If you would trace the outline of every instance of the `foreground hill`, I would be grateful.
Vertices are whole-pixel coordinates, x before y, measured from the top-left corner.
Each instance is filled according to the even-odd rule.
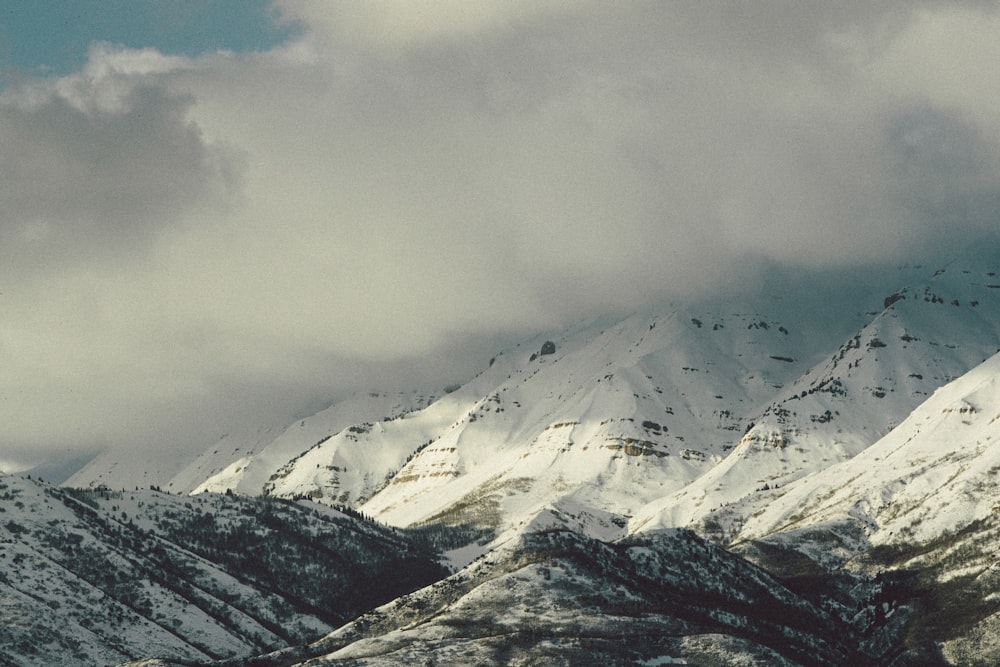
[[[253,663],[262,667],[314,664],[387,665],[434,663],[444,665],[495,664],[643,664],[659,664],[678,659],[752,659],[773,664],[795,664],[808,657],[811,664],[845,664],[860,655],[844,646],[842,634],[851,630],[790,592],[759,569],[708,544],[688,532],[676,531],[613,546],[569,531],[549,531],[518,536],[447,579],[375,610],[309,646],[264,656]]]
[[[0,665],[103,665],[150,654],[192,660],[250,654],[310,640],[364,611],[444,575],[426,548],[399,533],[322,506],[293,502],[208,495],[188,498],[151,491],[68,490],[13,476],[0,477]]]

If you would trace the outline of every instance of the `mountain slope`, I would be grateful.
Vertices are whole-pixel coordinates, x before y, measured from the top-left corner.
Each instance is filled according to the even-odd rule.
[[[425,406],[434,400],[434,395],[415,390],[406,392],[368,392],[349,395],[317,413],[295,419],[294,423],[274,423],[263,426],[253,425],[238,426],[189,461],[178,457],[177,453],[168,448],[154,456],[126,457],[117,451],[108,451],[99,455],[70,477],[64,484],[71,487],[91,488],[103,485],[115,488],[134,486],[158,486],[177,493],[210,491],[221,493],[231,490],[250,495],[258,495],[269,478],[277,469],[321,439],[328,437],[352,425],[371,420],[390,419]]]
[[[709,544],[688,531],[669,531],[616,545],[586,538],[571,531],[547,531],[514,538],[449,578],[397,600],[355,620],[308,647],[285,650],[253,661],[259,667],[290,667],[309,664],[391,665],[432,663],[442,665],[497,664],[721,664],[832,665],[863,664],[871,659],[861,650],[860,629],[820,609],[790,591],[760,569]]]
[[[890,433],[856,457],[789,486],[784,495],[746,522],[735,548],[756,561],[776,567],[805,558],[816,570],[879,573],[894,597],[910,604],[914,619],[904,643],[932,664],[993,665],[1000,661],[1000,647],[995,639],[1000,629],[1000,576],[995,546],[1000,538],[1000,518],[995,490],[1000,469],[1000,353],[938,391]]]
[[[1000,355],[995,355],[968,373],[938,390],[893,431],[853,459],[793,486],[745,525],[742,536],[761,535],[782,528],[791,528],[804,521],[813,523],[849,517],[863,525],[873,544],[911,540],[922,543],[990,516],[999,505],[992,493],[1000,467]]]
[[[779,322],[750,312],[714,316],[677,310],[661,317],[638,315],[614,324],[599,323],[550,339],[540,338],[496,357],[489,368],[467,385],[420,411],[392,421],[356,425],[319,444],[286,465],[264,489],[270,494],[288,497],[306,495],[335,502],[359,503],[362,511],[399,526],[434,520],[505,527],[566,495],[607,511],[625,514],[706,472],[733,445],[747,416],[761,411],[776,389],[804,371],[803,357],[808,358],[808,341]]]
[[[676,309],[664,315],[639,314],[622,321],[585,324],[560,336],[541,337],[497,356],[476,379],[425,408],[391,420],[356,424],[316,444],[281,467],[263,487],[266,493],[284,497],[309,496],[329,503],[347,503],[396,526],[440,521],[508,529],[563,498],[632,519],[632,531],[687,525],[723,541],[791,481],[854,456],[894,426],[938,386],[963,373],[1000,347],[1000,291],[988,263],[949,266],[923,282],[885,296],[883,307],[841,345],[829,349],[807,321],[796,324],[792,310],[773,300],[768,306],[788,320],[762,314],[746,305],[713,311]]]
[[[994,288],[995,272],[984,267],[963,269],[956,266],[939,272],[927,285],[897,291],[885,299],[885,309],[848,340],[832,356],[777,393],[777,398],[758,416],[732,453],[704,476],[682,491],[666,495],[641,510],[632,522],[632,531],[671,526],[692,526],[723,541],[733,538],[746,518],[770,504],[789,482],[853,457],[900,422],[935,389],[969,370],[1000,348],[1000,289]]]
[[[160,655],[189,660],[245,655],[312,639],[375,605],[443,576],[444,572],[427,551],[400,534],[321,506],[210,495],[188,498],[151,491],[114,492],[105,488],[88,491],[66,490],[14,476],[0,477],[0,651],[4,665],[107,664],[145,655]]]
[[[252,448],[245,448],[243,442],[232,438],[208,451],[170,481],[169,487],[180,492],[189,491],[196,493],[209,491],[222,493],[231,490],[250,495],[260,494],[267,483],[281,467],[317,443],[325,440],[351,426],[374,420],[390,421],[416,409],[424,407],[435,400],[435,396],[416,391],[412,392],[385,393],[373,392],[353,395],[311,416],[299,420],[286,428],[278,435]]]

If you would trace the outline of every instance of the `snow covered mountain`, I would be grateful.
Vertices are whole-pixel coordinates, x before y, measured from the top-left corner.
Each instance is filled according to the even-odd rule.
[[[291,424],[280,423],[236,429],[224,435],[194,459],[186,462],[168,449],[162,453],[163,460],[123,457],[119,451],[109,451],[101,454],[69,478],[64,484],[71,487],[90,488],[102,485],[117,488],[138,484],[142,486],[159,486],[167,490],[185,493],[195,490],[224,492],[229,490],[256,495],[266,480],[283,464],[316,442],[354,424],[370,420],[389,419],[432,402],[435,395],[415,390],[406,392],[368,392],[351,395],[310,416],[299,417]]]
[[[594,665],[641,664],[862,664],[867,656],[856,647],[857,631],[790,591],[760,569],[682,530],[614,545],[592,540],[568,530],[523,535],[510,541],[449,578],[374,610],[311,645],[263,656],[254,663],[263,667],[323,664],[379,666],[429,663],[444,665],[569,664]]]
[[[70,490],[15,476],[0,476],[0,665],[101,665],[153,654],[191,661],[246,655],[312,640],[363,611],[443,576],[444,571],[415,539],[320,505],[213,495],[186,497],[152,491]]]
[[[612,529],[601,540],[586,536],[596,522],[610,523],[581,506],[540,513],[524,531],[512,531],[454,575],[363,615],[310,644],[261,656],[253,663],[264,667],[320,664],[385,665],[430,661],[442,665],[563,662],[568,664],[991,665],[1000,658],[996,638],[1000,628],[1000,579],[994,547],[1000,532],[994,481],[1000,466],[994,445],[1000,437],[1000,357],[1000,353],[934,394],[886,436],[854,458],[787,485],[784,495],[746,523],[738,541],[725,550],[684,529],[660,529],[626,537]]]
[[[394,420],[354,425],[288,462],[263,489],[268,494],[286,497],[303,496],[357,504],[363,511],[396,526],[433,521],[507,527],[559,498],[568,497],[606,511],[629,515],[642,505],[699,477],[722,458],[740,434],[746,419],[762,410],[775,392],[802,372],[805,340],[780,322],[752,313],[729,313],[717,317],[677,310],[660,317],[635,316],[614,324],[597,323],[552,339],[540,338],[497,356],[478,378],[426,408]]]
[[[1000,470],[1000,357],[999,353],[965,375],[938,390],[895,429],[854,458],[796,482],[744,525],[733,549],[774,570],[794,561],[823,572],[893,573],[886,581],[900,598],[907,599],[918,621],[909,629],[907,641],[935,644],[944,664],[991,665],[1000,661],[1000,599],[1000,576],[996,548],[1000,533],[997,475]]]
[[[928,283],[898,290],[884,299],[884,309],[823,362],[778,392],[775,400],[762,411],[729,457],[689,487],[658,499],[640,511],[632,522],[633,531],[686,524],[717,535],[722,542],[734,536],[745,519],[770,504],[789,482],[855,456],[905,418],[940,385],[955,379],[1000,349],[1000,291],[995,272],[983,266],[975,269],[956,266],[937,271]]]
[[[557,335],[546,334],[500,354],[473,381],[436,399],[422,395],[362,397],[295,423],[265,444],[232,442],[213,448],[172,481],[168,488],[312,498],[333,505],[348,504],[395,526],[436,522],[477,525],[501,531],[523,524],[540,511],[564,499],[629,519],[631,532],[687,525],[722,543],[735,536],[745,519],[767,505],[789,482],[855,456],[901,421],[936,388],[964,373],[1000,348],[1000,280],[986,262],[949,265],[908,286],[844,308],[842,339],[831,345],[833,331],[820,335],[810,316],[776,300],[673,309],[663,314],[637,314],[621,321],[594,321]]]
[[[257,665],[441,663],[724,664],[833,665],[998,664],[1000,656],[1000,576],[994,547],[1000,537],[996,484],[1000,424],[1000,277],[989,259],[956,263],[913,279],[860,303],[829,302],[842,316],[815,317],[827,305],[780,299],[671,308],[540,335],[498,355],[471,382],[443,394],[362,395],[284,427],[226,439],[172,475],[168,490],[199,492],[191,497],[153,492],[63,491],[17,480],[17,493],[35,498],[31,517],[18,508],[0,546],[7,553],[41,554],[73,574],[70,555],[52,546],[78,532],[111,563],[134,563],[114,580],[139,581],[156,614],[137,614],[158,627],[176,627],[181,641],[158,639],[145,650],[107,655],[164,657],[142,665],[209,664],[214,656],[258,654]],[[342,558],[367,538],[411,557],[399,589],[381,591],[382,607],[364,614],[362,600],[316,600],[312,583],[320,573],[344,579],[362,571]],[[330,521],[359,521],[343,513],[369,515],[400,530],[359,522],[334,546],[270,566],[273,579],[249,577],[220,537],[243,525],[243,540],[258,535],[308,547]],[[121,533],[139,545],[161,541],[177,577],[234,608],[188,627],[160,610],[184,607],[167,601],[183,584],[166,585],[141,550],[121,555]],[[41,563],[21,571],[0,560],[5,604],[18,619],[47,605],[69,615],[70,628],[99,596],[84,602],[24,598],[31,586],[60,589]],[[63,516],[56,496],[94,509],[102,528]],[[232,620],[219,623],[243,613],[271,633],[265,642]],[[117,650],[106,633],[87,639],[88,651]],[[237,600],[254,599],[269,609],[296,609],[261,617]],[[91,577],[86,581],[120,604],[129,599]],[[398,569],[375,547],[358,555]],[[100,484],[99,467],[77,477],[84,486]],[[0,651],[28,632],[13,625]],[[24,654],[13,665],[49,664]],[[183,559],[196,553],[198,569]]]
[[[748,521],[739,535],[743,539],[814,524],[841,521],[857,524],[871,544],[888,544],[910,541],[923,543],[991,516],[1000,506],[1000,499],[992,494],[1000,467],[1000,354],[995,355],[968,373],[941,388],[907,417],[899,426],[857,456],[790,486],[785,493]]]

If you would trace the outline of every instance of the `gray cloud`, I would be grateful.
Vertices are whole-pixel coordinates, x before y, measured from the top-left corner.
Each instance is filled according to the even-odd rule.
[[[59,444],[192,443],[222,432],[235,420],[279,417],[352,388],[455,381],[472,372],[504,341],[604,311],[624,311],[721,290],[749,290],[795,270],[853,271],[994,237],[997,233],[999,96],[995,68],[978,65],[1000,59],[1000,20],[992,6],[921,3],[483,3],[465,10],[441,3],[280,3],[287,15],[308,27],[301,40],[267,53],[166,59],[149,52],[95,50],[83,75],[5,93],[0,108],[0,196],[9,206],[0,228],[10,266],[36,266],[31,274],[0,268],[10,281],[3,294],[0,401],[8,441],[46,448]]]
[[[5,204],[0,229],[5,265],[40,269],[71,261],[90,261],[139,252],[162,225],[173,226],[187,212],[200,207],[224,206],[238,182],[239,159],[228,151],[205,144],[197,127],[185,119],[193,99],[169,94],[160,86],[138,83],[111,109],[81,108],[62,95],[47,92],[42,99],[9,100],[0,107],[0,198]]]
[[[887,150],[897,187],[897,197],[917,228],[927,228],[936,243],[943,243],[956,235],[961,243],[965,230],[996,231],[1000,222],[1000,146],[977,127],[962,118],[961,114],[932,108],[915,108],[892,119],[887,138]]]

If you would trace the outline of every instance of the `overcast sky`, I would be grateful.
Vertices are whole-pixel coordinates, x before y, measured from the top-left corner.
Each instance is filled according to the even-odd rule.
[[[605,311],[623,312],[716,290],[750,289],[767,270],[842,270],[852,276],[872,265],[930,257],[972,242],[996,243],[1000,197],[1000,12],[993,2],[645,2],[402,0],[397,2],[71,1],[5,3],[0,19],[0,469],[105,446],[186,448],[219,437],[233,420],[275,418],[331,400],[346,390],[462,381],[502,343]]]

